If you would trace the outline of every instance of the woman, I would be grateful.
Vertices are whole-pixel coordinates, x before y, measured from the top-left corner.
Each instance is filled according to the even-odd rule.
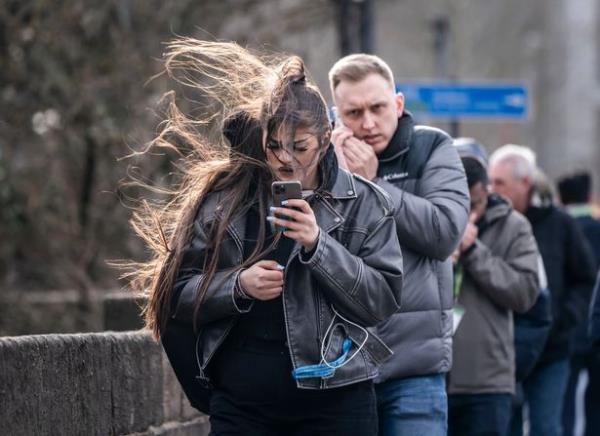
[[[134,285],[151,291],[144,311],[147,325],[161,342],[187,395],[195,406],[210,413],[211,434],[376,434],[377,421],[372,380],[377,374],[377,366],[392,353],[374,334],[366,330],[398,310],[402,278],[402,259],[389,200],[377,187],[338,168],[330,141],[330,126],[326,105],[318,89],[306,79],[303,62],[295,56],[276,63],[261,60],[235,44],[206,42],[188,39],[170,43],[166,64],[168,73],[211,105],[219,104],[226,148],[202,138],[196,127],[208,120],[187,118],[172,102],[170,117],[155,144],[192,151],[185,159],[185,176],[167,205],[151,213],[139,212],[133,226],[154,250],[156,256],[139,270]],[[289,200],[283,207],[272,207],[271,182],[300,180],[306,198]]]

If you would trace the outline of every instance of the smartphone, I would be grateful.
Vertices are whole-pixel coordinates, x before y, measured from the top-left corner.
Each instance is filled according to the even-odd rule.
[[[336,106],[332,106],[331,111],[332,116],[333,120],[333,127],[334,129],[340,127],[345,127],[341,118],[339,112],[338,108]]]
[[[281,203],[285,200],[292,199],[302,199],[302,187],[300,181],[276,181],[272,183],[272,192],[273,202],[276,207],[282,207]],[[284,229],[280,226],[275,226],[276,231],[283,231]]]

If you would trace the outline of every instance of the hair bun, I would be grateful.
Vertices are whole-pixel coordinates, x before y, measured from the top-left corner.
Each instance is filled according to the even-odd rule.
[[[290,82],[291,84],[300,85],[305,85],[306,83],[306,75],[303,73],[301,73],[290,77]]]
[[[304,63],[301,58],[295,56],[291,56],[283,66],[282,71],[284,80],[291,84],[305,85],[307,80],[305,72]]]

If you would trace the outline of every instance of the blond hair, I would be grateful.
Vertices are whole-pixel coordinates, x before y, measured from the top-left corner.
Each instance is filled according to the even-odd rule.
[[[395,85],[392,71],[387,63],[377,56],[368,54],[360,53],[362,54],[354,54],[346,56],[337,61],[329,71],[329,79],[332,95],[337,87],[342,81],[346,81],[354,83],[362,80],[373,73],[382,76],[394,89]]]

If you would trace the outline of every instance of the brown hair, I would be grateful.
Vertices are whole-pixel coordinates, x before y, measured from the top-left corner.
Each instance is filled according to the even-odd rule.
[[[203,41],[187,38],[168,43],[165,58],[165,72],[178,84],[191,89],[214,109],[212,113],[194,117],[185,114],[177,105],[174,92],[170,92],[167,118],[162,130],[150,145],[175,150],[181,154],[179,181],[172,189],[152,189],[167,195],[167,201],[157,202],[143,201],[143,206],[135,212],[131,221],[134,230],[143,240],[151,253],[151,259],[145,262],[130,262],[123,265],[127,270],[124,276],[129,279],[133,289],[147,294],[148,300],[143,310],[146,326],[152,330],[156,338],[160,338],[170,316],[174,285],[184,252],[191,242],[196,215],[209,194],[219,192],[223,194],[215,210],[217,217],[207,228],[207,251],[202,268],[203,277],[195,303],[195,315],[201,309],[205,293],[217,269],[221,242],[234,215],[240,211],[247,211],[253,201],[258,200],[259,220],[258,243],[248,259],[232,270],[240,269],[257,261],[268,247],[264,247],[267,203],[273,175],[266,162],[262,140],[283,126],[291,134],[301,127],[313,129],[320,139],[321,149],[328,145],[330,130],[326,104],[318,89],[308,81],[302,60],[297,57],[276,58],[254,54],[234,43]],[[218,141],[200,133],[202,128],[216,123],[221,126],[228,144],[221,134]]]
[[[359,82],[371,74],[378,74],[391,84],[394,87],[393,73],[387,63],[377,56],[366,54],[353,54],[344,57],[337,61],[329,71],[329,79],[332,95],[337,87],[342,81]]]

